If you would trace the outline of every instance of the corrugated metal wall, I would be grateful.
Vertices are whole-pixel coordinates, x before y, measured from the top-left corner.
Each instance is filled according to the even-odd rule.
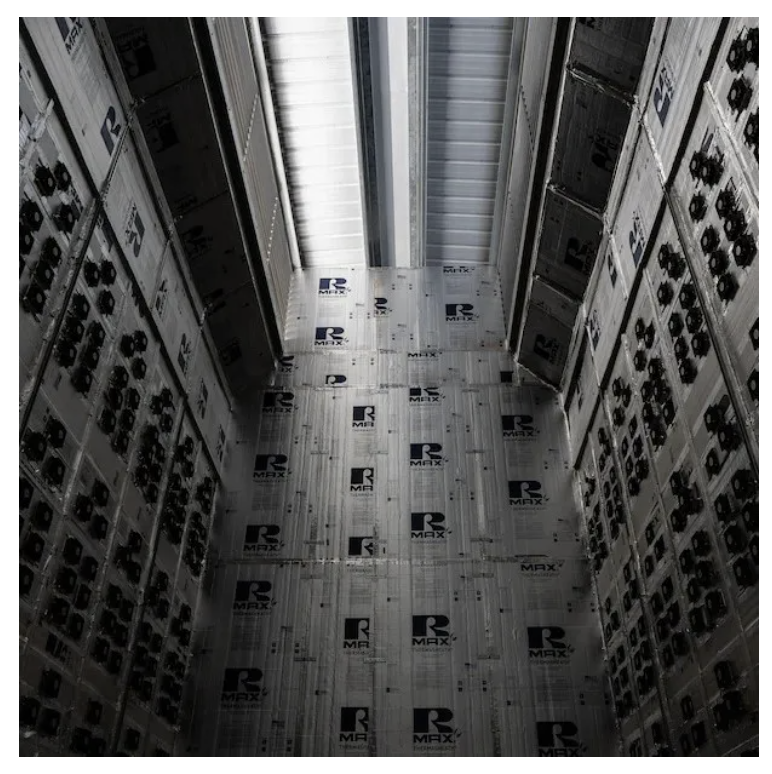
[[[269,278],[268,284],[277,318],[283,321],[286,316],[286,304],[289,294],[292,270],[286,231],[264,115],[246,19],[219,17],[210,21],[210,32],[219,49],[222,80],[231,111],[231,124],[262,256],[264,269]]]
[[[455,18],[428,19],[428,75],[426,117],[426,195],[427,199],[426,262],[430,264],[457,262],[484,264],[488,262],[497,188],[508,79],[515,76],[520,61],[510,64],[513,36],[513,18]]]
[[[347,18],[309,19],[267,17],[262,20],[266,55],[269,65],[274,99],[280,121],[281,140],[302,260],[305,266],[365,265],[366,255],[353,77],[348,22]]]
[[[504,325],[498,276],[489,268],[449,267],[423,270],[307,271],[294,282],[286,340],[288,354],[278,366],[274,386],[259,396],[252,418],[243,417],[231,474],[230,506],[220,530],[218,567],[199,675],[193,753],[226,755],[555,756],[613,754],[613,727],[606,697],[600,630],[593,606],[588,567],[581,545],[563,414],[554,391],[522,381],[503,345]]]

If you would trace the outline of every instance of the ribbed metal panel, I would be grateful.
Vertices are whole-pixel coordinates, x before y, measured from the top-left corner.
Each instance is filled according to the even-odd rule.
[[[433,18],[428,21],[428,57],[426,167],[426,260],[430,265],[453,262],[482,263],[488,262],[494,214],[513,29],[512,18]]]
[[[239,148],[242,153],[249,140],[249,134],[257,99],[258,88],[254,65],[247,37],[245,18],[220,18],[213,19],[212,25],[220,50],[224,72],[224,81],[228,89],[231,109],[233,113],[232,120]]]
[[[212,21],[212,27],[219,49],[224,84],[232,113],[232,126],[259,244],[265,272],[268,276],[272,302],[277,318],[283,322],[286,314],[286,305],[292,273],[292,266],[287,243],[287,237],[270,147],[250,44],[247,22],[244,18],[219,18]]]
[[[305,266],[365,265],[366,257],[360,183],[361,173],[357,137],[354,91],[348,23],[345,18],[319,19],[272,18],[263,19],[264,41],[274,91],[273,96],[279,118],[283,152],[302,260]]]
[[[530,18],[528,22],[523,42],[522,60],[528,62],[528,67],[521,74],[510,158],[509,184],[505,199],[505,208],[500,241],[498,266],[500,275],[503,299],[508,318],[512,313],[520,262],[520,250],[525,228],[530,186],[537,151],[536,147],[548,76],[548,70],[552,54],[552,44],[556,23],[552,18]]]

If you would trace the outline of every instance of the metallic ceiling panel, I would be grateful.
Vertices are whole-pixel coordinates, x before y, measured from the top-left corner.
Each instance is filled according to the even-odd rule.
[[[612,18],[578,18],[568,62],[569,66],[577,66],[586,72],[630,94],[635,92],[639,78],[654,20],[653,18],[637,18],[616,17]]]
[[[427,161],[427,178],[435,181],[435,187],[440,191],[463,190],[463,187],[472,184],[481,189],[478,196],[488,191],[490,183],[489,178],[496,172],[497,164],[492,163],[472,165],[464,161],[436,159]],[[472,176],[473,166],[486,168],[482,170],[477,170],[481,173],[477,179]]]
[[[219,50],[219,63],[223,85],[228,97],[230,117],[239,153],[244,154],[250,141],[251,132],[258,101],[258,87],[254,61],[248,37],[246,18],[227,18],[219,17],[211,20],[212,37],[216,39]]]
[[[345,18],[299,19],[270,17],[262,20],[264,34],[263,38],[272,84],[272,94],[278,118],[284,160],[303,265],[309,267],[318,266],[365,265],[366,258],[356,111],[348,22]]]
[[[428,22],[428,49],[426,99],[426,264],[462,262],[467,264],[488,263],[494,217],[508,80],[510,76],[513,23],[511,18],[430,18]]]
[[[558,134],[556,139],[551,177],[555,185],[566,189],[574,196],[599,211],[605,207],[620,148],[626,132],[630,115],[630,106],[607,93],[600,91],[592,84],[578,79],[572,72],[567,72],[563,100],[560,113]]]
[[[427,133],[430,142],[446,141],[453,142],[473,142],[477,141],[488,142],[496,142],[500,135],[500,130],[495,123],[486,124],[475,121],[461,119],[455,120],[435,120],[428,122]]]
[[[576,299],[582,299],[594,266],[603,230],[602,221],[596,215],[549,188],[546,195],[542,226],[539,241],[535,273]]]

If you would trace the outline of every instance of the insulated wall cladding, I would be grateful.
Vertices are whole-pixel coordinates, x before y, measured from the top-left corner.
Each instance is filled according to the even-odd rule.
[[[126,118],[115,88],[106,68],[92,28],[84,17],[58,17],[54,19],[26,17],[24,23],[74,134],[84,139],[78,146],[97,189],[105,181],[122,132],[126,125]]]
[[[614,730],[606,693],[600,632],[573,494],[567,435],[557,393],[522,380],[503,346],[504,326],[497,275],[482,268],[443,269],[305,272],[293,284],[284,360],[278,366],[274,386],[259,395],[252,420],[243,420],[230,474],[230,508],[219,530],[219,563],[211,602],[210,627],[199,669],[192,753],[249,756],[574,756],[615,754]]]

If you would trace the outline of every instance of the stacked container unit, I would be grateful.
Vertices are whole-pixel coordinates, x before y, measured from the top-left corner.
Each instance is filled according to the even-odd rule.
[[[149,180],[145,142],[136,128],[120,72],[108,65],[114,55],[88,19],[70,18],[22,20],[19,75],[20,211],[20,752],[24,755],[172,754],[184,716],[183,694],[215,495],[228,440],[230,405],[201,329],[201,305],[185,281],[161,195]],[[178,356],[184,339],[186,360]]]
[[[599,260],[585,303],[587,333],[565,401],[591,560],[595,568],[614,703],[626,755],[758,755],[758,19],[657,19],[636,105],[605,218],[606,260]],[[581,397],[598,394],[593,408],[582,407]]]

